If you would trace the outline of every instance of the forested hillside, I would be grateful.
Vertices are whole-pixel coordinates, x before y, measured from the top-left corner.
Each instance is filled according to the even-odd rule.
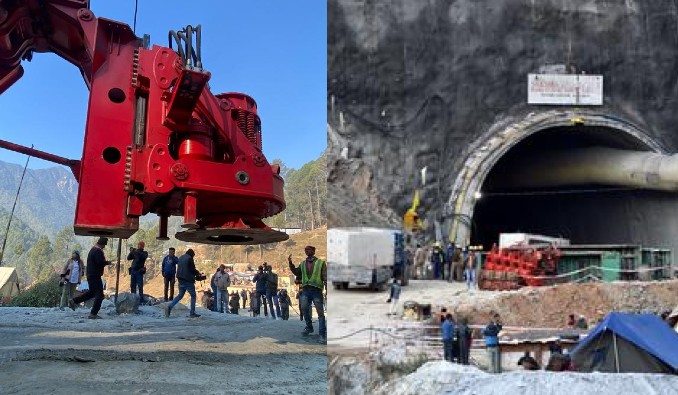
[[[95,238],[75,236],[72,228],[77,192],[77,184],[71,173],[62,166],[48,169],[27,171],[7,239],[2,266],[16,267],[24,285],[46,277],[55,270],[60,269],[74,249],[81,250],[83,261]],[[324,154],[317,159],[307,163],[299,169],[289,168],[279,160],[272,161],[281,165],[281,174],[286,181],[285,192],[287,207],[284,213],[264,220],[272,227],[299,227],[303,229],[316,229],[326,224],[326,171]],[[170,217],[169,228],[170,241],[157,241],[158,224],[157,215],[146,215],[140,222],[140,230],[128,240],[123,241],[122,259],[125,260],[128,248],[143,240],[152,262],[162,257],[171,245],[180,250],[186,246],[171,236],[180,229],[181,217]],[[0,247],[4,241],[7,223],[23,168],[18,165],[0,162]],[[240,246],[229,249],[218,246],[204,246],[202,260],[234,259],[246,256],[255,251],[261,254],[274,246]],[[112,240],[106,250],[107,259],[114,259],[117,254],[117,241]]]

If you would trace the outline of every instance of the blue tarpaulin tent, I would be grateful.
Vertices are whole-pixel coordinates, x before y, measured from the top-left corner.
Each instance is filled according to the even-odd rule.
[[[650,314],[609,313],[599,325],[595,327],[587,337],[583,339],[572,349],[570,353],[576,369],[580,371],[625,372],[668,373],[678,374],[678,334],[657,316]]]

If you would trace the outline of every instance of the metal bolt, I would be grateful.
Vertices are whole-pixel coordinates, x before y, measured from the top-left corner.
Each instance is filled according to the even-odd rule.
[[[83,9],[78,10],[77,15],[78,13],[78,17],[84,21],[90,21],[93,19],[93,15],[90,10],[86,9],[83,8]]]
[[[240,171],[236,173],[236,178],[240,184],[245,185],[249,183],[250,179],[247,173],[243,171]]]
[[[187,166],[181,163],[176,163],[171,167],[170,171],[172,175],[173,176],[178,180],[183,181],[189,178],[189,170]]]

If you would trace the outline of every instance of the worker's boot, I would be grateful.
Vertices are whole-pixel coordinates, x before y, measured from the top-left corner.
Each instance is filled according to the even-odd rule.
[[[69,299],[68,301],[68,305],[70,309],[71,308],[74,312],[75,310],[75,303],[73,299]]]
[[[165,306],[164,310],[164,314],[166,318],[169,318],[171,311],[171,307],[169,304]]]
[[[313,333],[314,331],[315,330],[311,327],[306,327],[302,333],[303,336],[307,336]]]

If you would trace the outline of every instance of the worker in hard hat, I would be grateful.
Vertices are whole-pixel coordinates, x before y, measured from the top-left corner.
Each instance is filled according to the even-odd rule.
[[[131,277],[131,293],[135,294],[138,286],[140,299],[140,303],[144,303],[144,296],[143,289],[144,275],[146,271],[145,262],[148,257],[148,253],[144,251],[145,243],[141,240],[136,247],[138,248],[130,247],[130,251],[127,257],[127,260],[132,261],[129,272]]]

